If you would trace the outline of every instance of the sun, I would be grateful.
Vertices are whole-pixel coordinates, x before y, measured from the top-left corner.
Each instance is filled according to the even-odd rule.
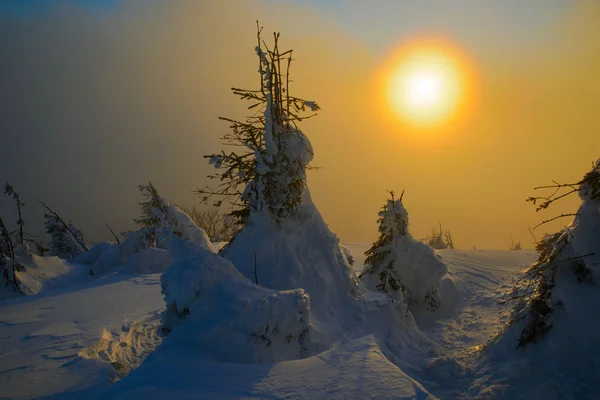
[[[404,125],[422,130],[443,127],[455,121],[466,109],[472,93],[472,87],[471,70],[465,57],[454,47],[446,42],[427,40],[417,40],[399,48],[390,56],[382,69],[383,80],[382,84],[386,106],[394,118]]]

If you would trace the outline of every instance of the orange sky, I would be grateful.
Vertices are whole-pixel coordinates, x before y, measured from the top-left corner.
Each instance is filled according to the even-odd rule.
[[[524,198],[534,194],[533,187],[554,181],[578,181],[600,155],[600,124],[596,110],[600,100],[600,81],[595,74],[600,58],[600,4],[589,1],[574,2],[542,25],[520,29],[507,16],[504,24],[495,24],[494,38],[478,34],[488,28],[482,23],[463,29],[433,23],[442,17],[433,9],[429,31],[415,25],[386,37],[364,36],[350,28],[315,4],[274,3],[255,0],[219,2],[125,2],[110,11],[92,12],[65,6],[31,19],[2,15],[0,49],[10,55],[0,74],[0,83],[11,101],[2,108],[0,129],[17,149],[27,145],[34,164],[20,169],[9,167],[14,151],[3,158],[1,179],[8,179],[27,196],[38,196],[61,211],[97,239],[105,239],[101,221],[107,220],[118,230],[132,229],[138,183],[151,180],[167,198],[190,205],[197,200],[191,190],[206,183],[205,175],[211,171],[202,155],[220,150],[219,136],[227,127],[217,116],[244,117],[246,105],[228,92],[230,87],[256,87],[255,20],[259,19],[267,32],[281,31],[281,47],[293,48],[296,60],[292,70],[294,95],[318,102],[322,108],[320,115],[302,125],[315,150],[314,165],[322,168],[309,172],[309,185],[313,198],[330,227],[345,241],[374,241],[377,215],[388,190],[404,191],[413,236],[423,238],[439,221],[451,231],[458,248],[508,248],[509,234],[530,248],[529,227],[562,212],[574,211],[578,199],[570,199],[540,214]],[[476,77],[477,100],[467,118],[431,134],[421,134],[382,119],[375,78],[391,52],[404,43],[428,34],[434,26],[436,32],[467,55]],[[568,221],[560,221],[536,231],[538,237]],[[469,15],[448,15],[459,28]],[[365,19],[376,26],[378,21],[365,10]],[[2,199],[0,210],[5,215],[9,200]],[[503,31],[513,42],[501,42]]]

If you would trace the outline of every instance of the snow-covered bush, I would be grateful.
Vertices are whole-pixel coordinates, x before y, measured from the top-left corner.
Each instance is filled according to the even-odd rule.
[[[392,197],[379,213],[379,230],[380,236],[366,253],[365,267],[361,274],[360,278],[367,288],[387,293],[395,299],[414,304],[419,304],[430,310],[434,310],[438,308],[441,302],[438,291],[442,277],[447,273],[447,268],[435,253],[432,248],[414,239],[408,231],[408,213],[402,203],[402,198],[395,200],[393,192],[391,192]]]
[[[310,303],[309,297],[302,289],[275,291],[256,285],[244,276],[227,260],[205,249],[193,246],[178,238],[172,238],[171,251],[178,260],[160,277],[167,308],[163,315],[164,329],[169,336],[166,342],[179,346],[188,346],[220,361],[242,363],[258,363],[303,358],[314,353],[316,348],[313,342]]]
[[[205,232],[201,228],[197,227],[188,215],[159,195],[157,189],[150,183],[146,185],[140,185],[140,189],[146,199],[140,203],[142,209],[140,218],[134,220],[141,225],[141,229],[128,233],[122,243],[103,242],[95,246],[87,252],[74,259],[75,263],[90,265],[90,274],[99,274],[114,270],[115,266],[120,266],[129,272],[144,273],[161,272],[168,268],[172,262],[172,258],[169,252],[169,242],[175,236],[186,240],[194,246],[206,249],[212,252],[217,252]]]
[[[590,172],[586,174],[582,180],[574,184],[558,186],[572,188],[571,193],[577,192],[583,202],[576,213],[573,223],[552,235],[548,235],[537,244],[538,258],[531,268],[526,271],[515,287],[512,297],[515,302],[510,320],[510,330],[519,330],[518,347],[538,341],[555,325],[556,313],[574,312],[574,304],[582,304],[593,315],[595,311],[593,301],[585,301],[584,297],[589,291],[583,288],[587,286],[599,293],[595,281],[600,274],[600,161],[599,159]],[[539,208],[544,208],[562,196],[543,198],[544,202]],[[529,198],[535,203],[536,198]]]

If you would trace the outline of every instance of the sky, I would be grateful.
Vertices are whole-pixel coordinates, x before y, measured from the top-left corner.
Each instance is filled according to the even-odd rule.
[[[573,212],[578,203],[574,196],[539,214],[525,199],[537,193],[532,188],[557,181],[577,182],[600,155],[600,124],[596,110],[600,100],[600,80],[596,78],[600,44],[600,3],[592,1],[543,0],[471,1],[247,0],[209,1],[107,0],[52,1],[44,0],[3,0],[0,5],[0,180],[7,180],[21,193],[31,233],[43,232],[43,212],[33,199],[37,196],[81,229],[91,242],[109,239],[104,220],[118,232],[133,229],[139,183],[153,181],[163,196],[178,203],[195,204],[199,200],[192,190],[209,183],[205,175],[213,172],[203,156],[221,150],[220,137],[228,128],[218,117],[244,118],[246,105],[229,92],[231,87],[256,88],[255,21],[259,19],[266,32],[281,32],[281,46],[294,49],[293,94],[319,103],[323,111],[300,127],[312,142],[316,154],[307,181],[313,198],[331,229],[347,242],[372,241],[377,237],[377,214],[390,190],[405,191],[404,202],[410,214],[410,230],[416,238],[426,237],[439,220],[460,248],[508,248],[509,234],[529,248],[533,240],[527,229],[562,212]],[[465,54],[472,70],[476,97],[469,116],[432,134],[411,130],[382,118],[382,102],[373,86],[389,55],[405,43],[428,37],[443,38]],[[7,195],[0,197],[0,216],[14,227],[15,209]],[[538,238],[568,222],[564,219],[534,230]]]

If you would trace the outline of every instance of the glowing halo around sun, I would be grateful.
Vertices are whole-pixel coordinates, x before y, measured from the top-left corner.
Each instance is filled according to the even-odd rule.
[[[379,108],[386,111],[387,116],[414,131],[433,130],[454,125],[468,114],[474,102],[475,82],[473,68],[467,57],[456,47],[446,41],[429,39],[423,39],[412,41],[401,46],[388,57],[378,72],[378,97],[380,103]]]

